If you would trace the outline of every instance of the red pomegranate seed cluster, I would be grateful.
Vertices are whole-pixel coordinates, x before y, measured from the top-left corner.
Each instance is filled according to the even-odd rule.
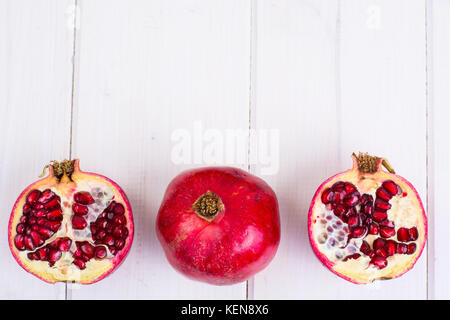
[[[387,212],[391,207],[390,201],[393,197],[402,193],[401,189],[396,183],[391,180],[386,180],[376,191],[376,197],[374,202],[372,195],[366,194],[360,194],[355,185],[348,182],[339,181],[323,191],[321,198],[327,209],[333,211],[334,214],[349,226],[348,242],[352,238],[365,238],[368,234],[381,236],[374,241],[374,249],[370,248],[367,242],[363,241],[360,250],[363,254],[370,256],[372,258],[371,263],[379,268],[383,268],[387,266],[387,257],[397,253],[400,254],[411,254],[415,252],[416,248],[416,244],[412,243],[408,245],[396,242],[393,240],[384,240],[392,237],[396,234],[394,222],[387,219],[388,215]],[[401,228],[397,231],[397,239],[402,242],[415,241],[418,237],[418,232],[416,226],[409,229]],[[357,259],[360,255],[356,253],[344,258],[344,262],[350,259]]]
[[[387,262],[386,258],[395,254],[413,254],[416,250],[416,244],[414,243],[406,244],[397,242],[393,240],[388,240],[381,238],[377,238],[373,243],[373,248],[364,240],[360,248],[360,251],[371,258],[371,262],[370,263],[380,268],[383,268],[387,266]]]
[[[31,191],[30,191],[26,198],[26,201],[23,207],[23,216],[21,216],[20,221],[16,228],[17,234],[14,239],[15,246],[19,250],[33,250],[42,245],[60,228],[63,217],[60,202],[60,197],[49,189],[47,189],[42,192],[36,189]]]
[[[28,253],[27,257],[31,260],[48,261],[50,266],[53,266],[61,257],[63,252],[69,251],[72,243],[72,240],[69,238],[58,238],[45,246],[33,252]]]
[[[109,205],[99,216],[96,221],[90,224],[90,229],[92,234],[92,238],[95,244],[103,244],[107,246],[112,255],[116,255],[118,251],[124,248],[126,239],[127,239],[129,232],[126,226],[127,221],[124,214],[125,210],[123,205],[114,201],[112,201]]]
[[[60,197],[49,189],[42,191],[35,189],[27,195],[20,221],[16,228],[17,234],[14,239],[15,247],[22,251],[27,250],[31,251],[27,255],[30,260],[47,261],[51,267],[62,257],[62,252],[71,251],[72,239],[68,238],[58,238],[44,246],[45,242],[60,229],[63,218]],[[85,269],[88,261],[92,259],[104,259],[108,256],[107,246],[112,255],[116,255],[118,251],[124,248],[129,232],[126,226],[125,208],[122,204],[112,201],[104,211],[98,216],[96,221],[89,224],[95,246],[87,241],[75,241],[76,250],[72,251],[73,263],[80,269]],[[73,229],[81,230],[87,227],[88,223],[86,219],[89,212],[89,205],[95,204],[95,200],[89,192],[83,191],[74,194],[72,209],[73,214],[71,219]]]
[[[88,241],[77,241],[76,244],[77,250],[73,254],[74,259],[73,264],[75,264],[78,268],[82,270],[86,268],[86,263],[93,258],[97,259],[101,259],[106,258],[107,254],[107,249],[103,246],[95,246],[91,245]]]
[[[74,203],[72,207],[72,210],[74,214],[72,217],[72,225],[73,229],[82,230],[88,225],[84,217],[89,211],[89,209],[87,206],[95,203],[94,199],[89,192],[81,191],[83,192],[78,192],[74,194]]]
[[[80,269],[85,269],[88,261],[93,258],[102,259],[107,256],[106,246],[112,255],[116,255],[118,251],[124,248],[129,232],[126,226],[127,220],[125,216],[125,209],[123,205],[115,201],[111,201],[107,208],[97,217],[96,221],[90,223],[90,229],[95,246],[86,241],[80,242],[76,241],[77,249],[73,254],[74,259],[73,263]],[[72,226],[74,229],[81,230],[87,227],[87,222],[85,218],[89,211],[88,206],[96,202],[89,192],[79,192],[74,195],[74,203],[72,207],[73,214],[72,219]]]

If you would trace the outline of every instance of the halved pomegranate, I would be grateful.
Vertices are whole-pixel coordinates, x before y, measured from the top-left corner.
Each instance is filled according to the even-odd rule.
[[[311,204],[308,217],[309,238],[315,254],[326,267],[339,276],[354,283],[368,283],[378,279],[392,279],[400,276],[412,268],[423,250],[427,236],[427,218],[420,197],[412,184],[396,174],[386,159],[361,154],[357,156],[353,153],[353,168],[328,179],[317,189]],[[383,170],[383,165],[389,172]]]
[[[132,212],[126,195],[118,185],[109,179],[98,174],[81,172],[79,166],[79,160],[55,162],[48,166],[49,175],[27,187],[21,194],[14,205],[9,222],[8,232],[9,246],[14,257],[23,268],[46,282],[53,283],[60,281],[68,281],[89,284],[103,279],[119,266],[126,256],[132,243],[134,231]]]

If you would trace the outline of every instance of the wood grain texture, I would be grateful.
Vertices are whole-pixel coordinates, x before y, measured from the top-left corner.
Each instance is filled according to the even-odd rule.
[[[26,186],[37,180],[43,168],[52,159],[60,160],[69,157],[69,142],[71,99],[71,83],[73,30],[70,26],[70,17],[67,13],[73,1],[30,1],[0,1],[0,150],[0,209],[1,213],[0,226],[5,233],[8,225],[9,216],[15,200]],[[0,278],[0,299],[65,299],[65,284],[49,285],[24,271],[11,256],[6,235],[1,240],[0,253],[2,258]]]
[[[258,5],[256,18],[257,22],[256,58],[257,64],[255,118],[256,126],[263,127],[271,126],[280,128],[280,173],[268,179],[278,192],[283,224],[283,239],[275,262],[254,281],[255,298],[285,299],[335,299],[426,298],[426,252],[412,270],[398,280],[378,282],[365,286],[354,285],[337,277],[323,267],[310,248],[307,232],[307,212],[312,197],[319,184],[333,174],[351,168],[350,153],[361,150],[389,158],[399,173],[414,183],[422,197],[426,201],[426,165],[425,26],[425,10],[423,1],[340,1],[336,2],[324,1],[260,1]]]
[[[175,165],[171,160],[173,142],[170,138],[176,129],[185,129],[192,134],[196,121],[205,129],[216,129],[221,132],[228,128],[248,129],[249,19],[249,3],[238,1],[172,1],[79,1],[81,16],[77,42],[76,105],[74,115],[74,129],[73,146],[74,156],[80,158],[83,169],[104,174],[115,180],[123,187],[130,199],[134,211],[136,235],[132,249],[126,261],[115,273],[100,283],[84,287],[71,287],[72,299],[118,298],[133,299],[246,299],[246,283],[228,287],[216,287],[188,280],[174,271],[165,258],[155,234],[155,218],[166,187],[172,178],[184,169],[198,164]]]
[[[166,187],[172,178],[184,169],[213,163],[199,159],[214,134],[224,135],[228,129],[248,132],[249,127],[257,133],[273,129],[279,138],[269,151],[280,155],[277,173],[267,173],[267,165],[249,161],[228,163],[251,171],[266,180],[277,191],[282,221],[282,237],[279,252],[269,267],[249,282],[249,299],[450,299],[449,251],[446,239],[450,218],[446,215],[449,171],[449,101],[450,3],[438,0],[174,0],[112,0],[0,0],[0,151],[0,208],[3,213],[0,224],[6,231],[10,209],[19,193],[40,174],[43,166],[53,159],[80,158],[82,169],[106,175],[120,184],[131,200],[136,224],[135,240],[129,255],[122,266],[108,278],[90,286],[69,285],[67,298],[65,284],[48,285],[22,270],[13,259],[5,236],[0,247],[0,299],[246,299],[246,283],[229,287],[215,287],[191,281],[176,273],[167,262],[155,235],[155,218]],[[429,246],[413,269],[399,279],[362,286],[350,284],[325,269],[312,252],[307,235],[307,211],[316,188],[326,178],[351,166],[350,153],[364,151],[388,158],[398,173],[414,184],[428,208],[430,221]],[[201,147],[193,146],[189,163],[178,164],[173,161],[174,133],[184,130],[196,141],[195,130],[202,126]],[[261,145],[252,139],[240,152],[258,157]],[[72,120],[72,87],[74,103]],[[75,29],[74,12],[78,21]]]
[[[447,244],[447,237],[450,224],[450,218],[447,213],[449,208],[447,201],[448,187],[448,182],[450,178],[450,170],[448,165],[450,161],[450,149],[448,139],[450,132],[450,128],[448,124],[450,117],[449,105],[450,101],[450,93],[448,89],[450,70],[448,59],[450,52],[450,46],[448,40],[450,36],[450,22],[448,18],[450,14],[450,3],[445,1],[428,1],[428,35],[427,39],[428,45],[428,130],[429,152],[428,175],[430,224],[429,249],[429,299],[450,299],[450,279],[448,268],[450,261],[450,250]]]

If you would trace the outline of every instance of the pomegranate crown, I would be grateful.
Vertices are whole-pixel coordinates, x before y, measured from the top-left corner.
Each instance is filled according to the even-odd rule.
[[[42,173],[39,177],[41,178],[45,176],[47,169],[49,169],[51,174],[60,180],[65,175],[69,178],[70,178],[75,169],[75,160],[68,160],[66,159],[60,162],[53,160],[49,164],[45,166]]]
[[[395,171],[390,164],[387,159],[375,156],[371,156],[367,153],[358,152],[360,153],[357,156],[354,152],[352,155],[356,162],[358,167],[358,170],[362,173],[373,173],[377,172],[380,168],[380,165],[384,166],[389,172],[395,174]]]

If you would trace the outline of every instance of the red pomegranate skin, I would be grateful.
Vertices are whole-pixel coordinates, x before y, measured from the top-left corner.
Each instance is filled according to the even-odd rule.
[[[189,278],[217,285],[230,285],[244,281],[263,269],[268,265],[275,255],[280,241],[280,222],[277,199],[273,190],[263,180],[240,169],[229,167],[207,167],[185,171],[173,179],[167,189],[157,216],[156,232],[170,264],[177,270]],[[195,201],[210,190],[221,198],[224,208],[211,223],[199,217],[192,208]]]

